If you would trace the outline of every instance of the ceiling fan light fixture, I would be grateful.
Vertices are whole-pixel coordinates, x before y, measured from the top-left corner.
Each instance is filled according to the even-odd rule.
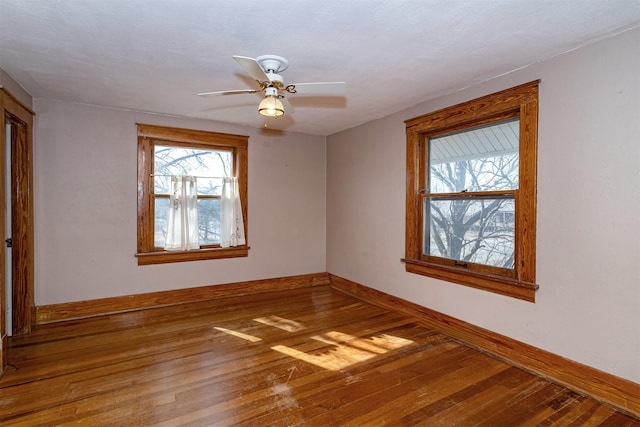
[[[285,115],[285,107],[289,115],[295,112],[287,97],[280,95],[278,91],[283,91],[289,94],[326,95],[343,96],[346,92],[346,82],[321,82],[286,84],[280,73],[288,68],[289,63],[287,59],[276,55],[263,55],[256,58],[233,55],[233,59],[251,75],[259,86],[259,89],[248,89],[206,92],[198,93],[199,96],[210,96],[244,94],[264,92],[264,97],[259,104],[258,109],[259,115],[275,118]]]
[[[279,117],[284,115],[284,105],[280,100],[277,95],[268,95],[259,103],[259,113],[264,116],[269,117]]]

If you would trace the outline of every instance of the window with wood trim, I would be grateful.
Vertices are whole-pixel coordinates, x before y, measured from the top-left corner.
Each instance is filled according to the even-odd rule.
[[[534,302],[538,286],[535,282],[536,252],[536,204],[538,80],[408,120],[406,124],[407,146],[406,243],[404,263],[407,271]]]
[[[245,238],[248,239],[247,230],[247,165],[248,137],[204,131],[138,124],[138,239],[137,258],[140,265],[248,256],[248,245],[222,248],[220,244],[220,207],[222,178],[237,177],[244,222]],[[169,208],[169,180],[172,175],[188,175],[197,177],[198,222],[200,249],[184,251],[167,251],[163,249],[166,236],[167,212]]]

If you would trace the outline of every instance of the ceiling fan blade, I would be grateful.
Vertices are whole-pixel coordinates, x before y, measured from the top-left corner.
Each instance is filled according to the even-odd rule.
[[[255,79],[261,82],[266,81],[271,81],[267,75],[254,58],[247,57],[241,56],[233,56],[234,59]]]
[[[196,95],[201,96],[212,96],[229,95],[242,94],[251,93],[255,93],[259,92],[258,90],[246,89],[242,90],[237,90],[221,91],[209,92],[199,93]]]
[[[315,83],[298,83],[290,85],[294,87],[294,93],[305,94],[332,95],[342,95],[346,93],[346,82],[317,82]]]
[[[285,113],[288,114],[293,114],[295,111],[294,107],[291,104],[288,100],[287,98],[281,98],[281,102],[283,103]]]

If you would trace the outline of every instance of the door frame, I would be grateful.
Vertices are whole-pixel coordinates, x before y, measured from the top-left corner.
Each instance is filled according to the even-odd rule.
[[[31,332],[35,319],[34,286],[34,231],[33,206],[33,111],[24,105],[5,88],[0,85],[0,157],[0,185],[3,189],[6,184],[4,171],[6,162],[4,146],[6,139],[6,125],[8,121],[14,124],[11,150],[12,240],[12,266],[4,266],[5,262],[0,262],[0,340],[0,372],[4,371],[8,359],[7,355],[8,343],[5,318],[5,286],[12,286],[13,336]],[[5,283],[5,268],[12,268],[12,283]],[[4,228],[4,207],[0,211],[0,227]],[[0,259],[4,260],[5,252],[5,245],[0,243]],[[5,206],[4,191],[0,191],[0,208]]]

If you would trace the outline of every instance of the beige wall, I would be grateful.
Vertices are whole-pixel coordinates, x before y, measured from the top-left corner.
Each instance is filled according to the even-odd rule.
[[[292,133],[281,134],[208,121],[183,119],[36,99],[36,112],[34,149],[35,167],[35,303],[39,305],[276,277],[325,271],[325,138]],[[211,260],[161,265],[138,266],[136,260],[136,122],[249,135],[249,242],[251,249],[248,258]]]
[[[327,143],[327,271],[591,366],[640,383],[640,217],[640,30],[636,29],[465,90],[427,102],[399,113],[329,137]],[[540,78],[537,270],[540,287],[534,304],[405,272],[400,260],[404,255],[405,179],[405,153],[404,120],[451,105]]]

